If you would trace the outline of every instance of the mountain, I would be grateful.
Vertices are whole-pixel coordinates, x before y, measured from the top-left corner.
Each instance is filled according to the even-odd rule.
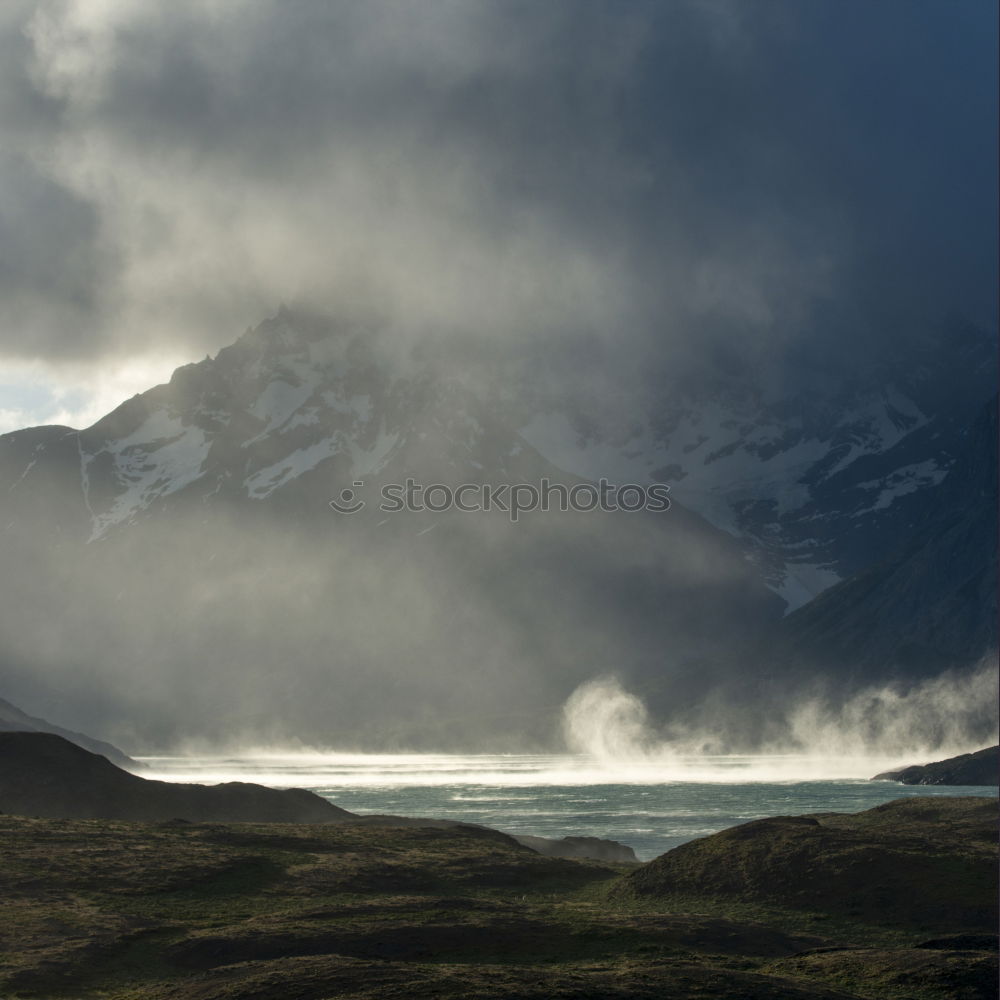
[[[794,356],[766,363],[729,351],[702,365],[652,373],[653,388],[627,404],[553,394],[538,397],[520,433],[553,462],[580,476],[642,483],[653,481],[668,483],[675,499],[741,540],[771,587],[795,610],[838,582],[852,576],[907,543],[931,493],[957,461],[965,428],[996,390],[996,338],[957,319],[922,335],[914,331],[887,356],[866,358]]]
[[[0,608],[0,662],[6,692],[37,704],[57,691],[73,703],[82,724],[154,748],[188,737],[387,747],[550,747],[557,742],[561,706],[577,685],[598,675],[616,674],[660,716],[676,716],[720,688],[753,692],[753,677],[774,670],[782,647],[803,654],[804,670],[858,685],[873,672],[921,675],[973,661],[996,639],[989,612],[996,550],[986,485],[969,501],[968,465],[991,452],[982,435],[969,444],[966,419],[994,385],[985,336],[965,326],[911,345],[905,362],[859,364],[799,358],[777,371],[730,359],[676,373],[649,372],[656,389],[627,401],[600,394],[558,398],[539,372],[535,386],[417,344],[405,348],[377,325],[285,308],[211,357],[179,368],[168,382],[137,395],[88,428],[36,427],[0,436],[0,551],[10,595]],[[585,488],[603,475],[614,483],[670,483],[670,509],[625,512],[537,510],[513,518],[509,510],[389,509],[382,496],[399,497],[408,480],[444,495],[464,485],[476,501],[513,483]],[[330,509],[343,497],[365,506],[351,514]],[[823,595],[778,624],[784,612],[823,589]]]
[[[995,396],[964,433],[958,456],[946,480],[926,495],[926,507],[910,541],[885,559],[835,587],[784,620],[781,630],[788,660],[866,677],[934,675],[950,668],[963,667],[997,654],[998,534],[997,400]]]
[[[52,724],[42,719],[28,715],[5,700],[0,699],[0,732],[39,732],[57,735],[91,752],[105,757],[118,767],[131,771],[142,770],[144,765],[130,758],[115,746],[80,733],[74,732]]]
[[[468,389],[415,366],[400,378],[378,354],[372,330],[330,327],[285,309],[211,358],[177,369],[169,383],[134,397],[83,432],[61,427],[36,428],[3,436],[6,472],[11,478],[13,527],[35,518],[34,502],[40,495],[59,505],[61,536],[89,542],[104,541],[125,527],[165,511],[205,504],[280,507],[284,512],[327,516],[326,502],[340,484],[417,469],[425,482],[465,480],[484,481],[502,474],[510,481],[536,480],[548,465],[516,434],[490,417]]]
[[[37,702],[51,686],[70,699],[93,728],[128,719],[146,746],[167,745],[184,735],[287,739],[371,746],[465,745],[487,739],[512,748],[552,745],[563,700],[583,680],[611,671],[640,683],[654,704],[677,705],[698,697],[737,663],[737,654],[780,617],[782,607],[736,540],[679,503],[657,512],[537,511],[513,520],[508,512],[384,511],[381,490],[407,482],[481,488],[549,480],[568,489],[582,484],[532,447],[486,385],[452,373],[438,359],[391,351],[375,329],[284,309],[216,355],[178,369],[168,383],[137,395],[89,428],[36,427],[0,437],[0,557],[15,586],[0,613],[7,690]],[[357,514],[336,513],[328,503],[349,488],[367,503]]]
[[[115,819],[146,821],[186,820],[190,822],[334,822],[353,815],[311,792],[300,789],[273,789],[249,783],[232,782],[218,785],[178,784],[144,779],[117,768],[103,756],[91,753],[57,735],[46,733],[0,732],[0,811],[9,814],[50,818]]]
[[[907,351],[834,373],[830,359],[794,358],[783,367],[725,357],[692,372],[656,373],[655,391],[628,401],[585,394],[562,397],[534,386],[498,384],[495,372],[474,380],[443,374],[469,368],[388,348],[376,327],[332,321],[283,306],[279,313],[205,361],[179,368],[169,383],[135,397],[83,432],[61,427],[30,428],[0,437],[0,473],[9,485],[8,530],[26,520],[45,519],[53,543],[68,536],[100,542],[120,527],[196,499],[202,503],[271,501],[298,515],[315,505],[313,486],[397,477],[400,469],[419,470],[423,481],[523,481],[541,478],[669,484],[675,502],[741,541],[748,556],[790,611],[908,543],[928,499],[957,460],[969,420],[996,390],[994,339],[962,322],[907,341]]]

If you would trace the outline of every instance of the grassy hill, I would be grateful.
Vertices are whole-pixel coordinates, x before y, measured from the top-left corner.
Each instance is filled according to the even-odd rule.
[[[1,817],[0,995],[11,998],[73,998],[77,1000],[322,1000],[326,998],[529,998],[806,1000],[864,999],[977,1000],[995,995],[995,913],[982,912],[966,877],[930,887],[923,882],[926,857],[974,867],[995,857],[995,800],[911,799],[898,811],[882,808],[853,816],[813,816],[824,835],[817,839],[813,824],[774,819],[685,845],[642,867],[544,857],[500,833],[478,829],[377,826],[351,822],[318,825],[143,823]],[[914,915],[901,897],[874,902],[880,881],[878,860],[889,843],[910,857],[911,901],[931,893],[943,909]],[[863,873],[867,849],[873,864],[866,905],[845,908],[839,890],[807,872],[827,867]],[[784,862],[807,855],[793,844],[810,837],[819,846],[797,868]],[[723,891],[726,871],[750,878],[740,892]],[[773,866],[750,845],[776,844]],[[960,909],[968,914],[957,938],[953,917]],[[694,874],[720,870],[713,884]],[[991,813],[993,843],[984,839]],[[836,839],[850,834],[850,850]]]

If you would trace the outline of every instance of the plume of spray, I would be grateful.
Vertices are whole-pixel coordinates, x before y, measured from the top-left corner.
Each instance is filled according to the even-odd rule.
[[[820,694],[792,700],[784,708],[769,707],[768,736],[754,745],[733,745],[726,733],[746,731],[736,722],[751,709],[713,706],[711,713],[694,709],[687,720],[659,728],[652,725],[646,705],[613,677],[598,677],[579,686],[564,704],[562,723],[564,741],[569,752],[587,757],[618,780],[632,780],[651,769],[665,780],[746,780],[865,778],[890,767],[926,762],[976,750],[996,741],[998,676],[994,665],[986,660],[973,671],[946,673],[907,689],[892,684],[864,689],[841,701]]]
[[[947,672],[908,689],[895,684],[863,689],[839,705],[823,697],[812,697],[796,705],[787,713],[788,745],[798,751],[814,748],[828,756],[875,756],[913,758],[930,755],[950,756],[976,749],[997,739],[998,691],[1000,679],[994,664],[986,660],[970,673]]]
[[[645,759],[662,751],[663,745],[657,746],[650,727],[646,706],[638,697],[626,691],[615,678],[598,678],[581,684],[565,703],[563,711],[563,729],[565,742],[570,751],[587,755],[602,763]]]

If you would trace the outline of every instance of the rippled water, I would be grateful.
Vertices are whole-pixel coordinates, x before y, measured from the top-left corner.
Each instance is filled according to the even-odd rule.
[[[996,795],[996,789],[965,787],[912,787],[866,780],[868,775],[905,762],[867,758],[831,759],[784,756],[748,756],[685,758],[608,764],[583,757],[523,755],[373,755],[318,753],[272,753],[241,756],[142,757],[150,769],[149,777],[179,781],[253,781],[276,787],[307,787],[352,812],[443,818],[478,823],[511,832],[553,837],[571,834],[611,838],[630,845],[644,861],[687,841],[751,819],[772,815],[865,809],[893,799],[918,795]]]

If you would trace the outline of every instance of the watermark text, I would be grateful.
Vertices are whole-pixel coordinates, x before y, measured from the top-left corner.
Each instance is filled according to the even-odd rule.
[[[513,523],[523,514],[536,511],[587,512],[641,511],[662,512],[670,508],[669,485],[658,483],[647,485],[632,484],[614,485],[603,478],[595,483],[562,484],[543,478],[537,483],[496,484],[480,483],[465,483],[454,486],[437,483],[423,484],[408,478],[404,483],[384,484],[379,491],[379,510],[386,513],[442,512],[452,510],[468,513],[498,511],[507,514]],[[369,504],[360,494],[365,485],[363,481],[355,481],[352,487],[343,489],[338,497],[329,501],[329,507],[342,514],[358,513]]]

